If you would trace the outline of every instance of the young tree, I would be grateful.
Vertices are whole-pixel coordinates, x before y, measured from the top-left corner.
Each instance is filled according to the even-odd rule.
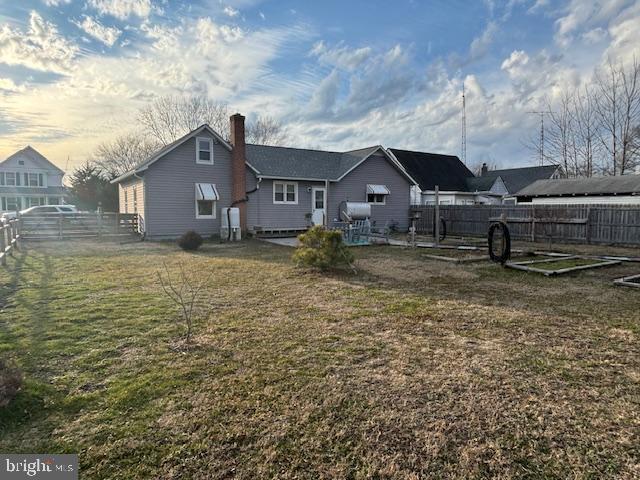
[[[579,170],[577,173],[581,176],[591,177],[596,170],[599,157],[601,153],[601,146],[598,140],[600,125],[596,110],[596,100],[592,87],[586,86],[582,92],[576,91],[573,104],[574,108],[574,137],[577,142],[576,151]]]
[[[567,176],[572,177],[579,175],[579,169],[577,163],[574,116],[574,93],[566,89],[561,95],[560,99],[557,105],[553,105],[547,98],[547,117],[549,118],[547,132],[545,132],[545,157],[549,158],[552,164],[558,164],[562,166]]]
[[[96,210],[100,204],[104,211],[115,211],[118,207],[118,189],[117,185],[112,185],[99,166],[94,163],[87,162],[74,170],[71,175],[69,189],[73,203],[81,209],[88,210]]]

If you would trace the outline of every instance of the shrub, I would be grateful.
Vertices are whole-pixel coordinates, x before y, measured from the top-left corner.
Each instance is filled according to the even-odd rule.
[[[293,254],[293,261],[299,266],[305,266],[325,270],[343,265],[351,266],[354,259],[352,252],[347,248],[342,239],[342,233],[337,230],[328,230],[320,226],[314,226],[305,233],[298,236],[300,245]]]
[[[13,366],[4,359],[0,358],[0,407],[7,406],[19,391],[22,385],[22,375],[19,369]]]
[[[203,239],[201,235],[194,231],[188,231],[180,237],[178,241],[178,245],[184,250],[189,251],[194,251],[198,249],[203,243]]]

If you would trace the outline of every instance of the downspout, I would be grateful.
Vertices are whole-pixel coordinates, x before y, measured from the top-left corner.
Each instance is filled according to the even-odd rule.
[[[245,197],[239,200],[232,202],[230,206],[227,210],[227,216],[228,236],[227,241],[231,241],[231,236],[230,213],[230,209],[239,204],[248,202],[249,198],[248,196],[253,193],[259,190],[260,184],[263,178],[258,176],[256,186],[254,189],[245,192]]]
[[[325,179],[325,214],[324,225],[327,229],[329,226],[329,217],[328,219],[329,211],[329,179]],[[315,198],[314,201],[315,203]]]

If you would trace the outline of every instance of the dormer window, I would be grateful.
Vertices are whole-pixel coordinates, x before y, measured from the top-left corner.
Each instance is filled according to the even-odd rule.
[[[24,166],[25,164],[24,160],[18,160],[18,165]]]
[[[205,137],[196,137],[196,163],[200,164],[204,164],[213,165],[213,143],[212,139]]]

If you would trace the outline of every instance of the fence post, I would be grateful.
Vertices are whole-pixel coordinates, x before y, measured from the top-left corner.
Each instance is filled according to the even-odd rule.
[[[435,199],[434,222],[435,246],[439,246],[440,225],[439,204],[439,187],[437,184],[435,187]]]
[[[536,241],[536,211],[535,206],[531,206],[531,240],[534,244]]]
[[[586,230],[585,235],[587,244],[591,244],[591,207],[588,207],[587,209],[586,222],[585,226]]]
[[[14,233],[15,239],[15,246],[16,250],[20,250],[21,230],[20,225],[21,227],[21,218],[19,212],[18,215],[15,221],[15,229]]]
[[[96,213],[97,217],[97,223],[98,235],[98,239],[101,239],[102,235],[102,214],[101,209],[99,206]]]
[[[8,221],[8,247],[7,252],[8,250],[9,255],[13,256],[13,240],[14,236],[13,229],[13,220]]]
[[[58,213],[58,238],[61,240],[63,237],[63,220],[62,213]]]
[[[115,221],[114,230],[114,234],[118,234],[119,232],[120,219],[120,215],[117,211],[115,214]]]
[[[0,260],[1,265],[5,266],[7,262],[6,259],[6,236],[7,226],[5,225],[1,225],[0,223],[0,253],[2,254],[2,258]]]

